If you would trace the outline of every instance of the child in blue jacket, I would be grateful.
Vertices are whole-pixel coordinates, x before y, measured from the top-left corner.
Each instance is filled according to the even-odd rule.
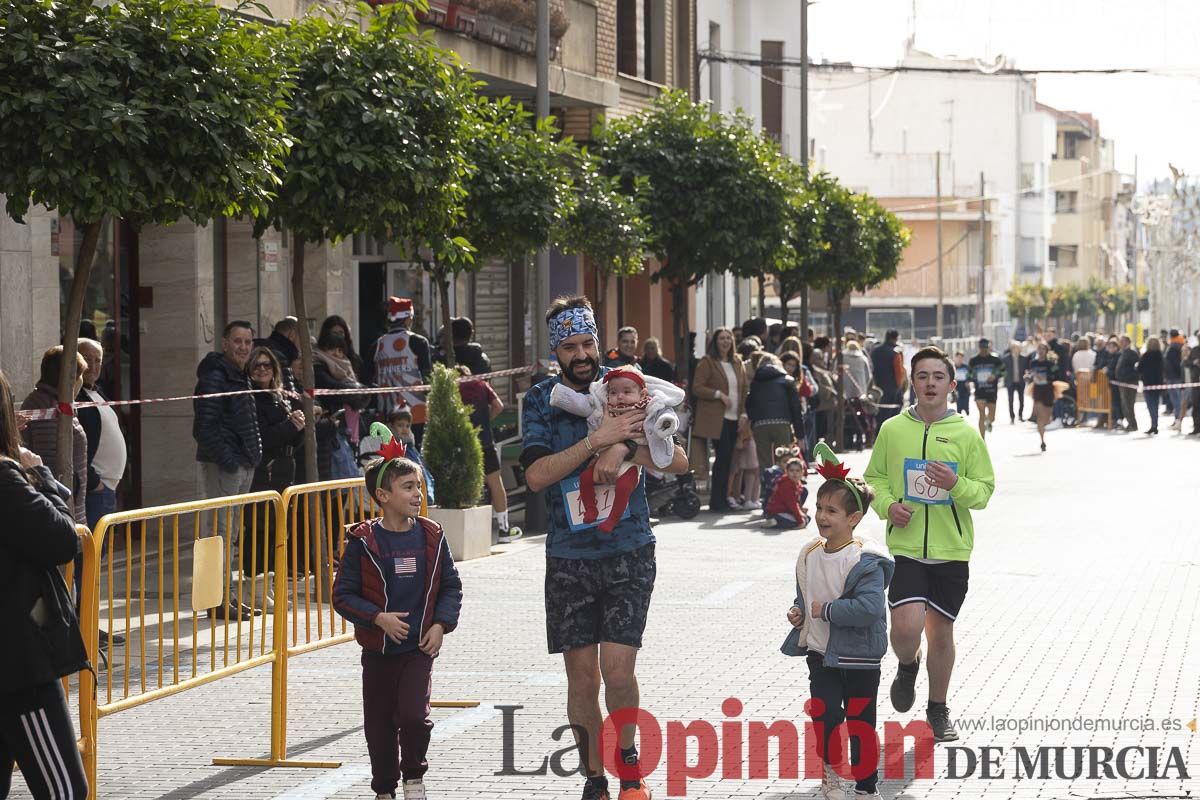
[[[818,491],[814,518],[820,534],[804,546],[796,566],[797,597],[787,616],[792,628],[781,650],[788,656],[807,656],[813,705],[811,712],[819,733],[818,750],[825,762],[821,796],[827,800],[840,800],[848,796],[832,766],[829,743],[839,725],[848,718],[875,727],[881,660],[888,648],[885,591],[894,571],[894,561],[882,545],[852,535],[874,497],[871,488],[859,479],[852,478],[822,442],[817,447],[817,457],[824,462],[816,469],[826,479]],[[856,768],[854,796],[877,797],[878,771],[862,774]],[[855,736],[851,740],[851,766],[862,764],[862,742]],[[877,748],[877,739],[866,744]]]
[[[356,641],[362,646],[364,726],[372,772],[372,787],[378,798],[393,798],[402,779],[404,800],[426,800],[423,778],[428,767],[426,758],[433,726],[430,716],[431,668],[440,651],[444,635],[456,628],[462,603],[462,584],[440,525],[419,515],[423,496],[416,463],[400,457],[374,460],[365,471],[367,487],[384,512],[382,518],[358,523],[348,530],[333,589],[333,605],[338,614],[354,624]]]

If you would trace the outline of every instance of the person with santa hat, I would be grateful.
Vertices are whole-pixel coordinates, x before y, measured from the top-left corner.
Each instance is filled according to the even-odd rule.
[[[379,386],[397,388],[426,384],[432,371],[431,347],[428,340],[423,336],[410,330],[413,313],[413,302],[410,298],[388,297],[387,311],[390,329],[376,343],[374,358],[376,380]],[[426,415],[425,393],[398,392],[394,395],[382,395],[385,413],[394,406],[406,404],[412,412],[412,427],[417,446],[421,443]]]

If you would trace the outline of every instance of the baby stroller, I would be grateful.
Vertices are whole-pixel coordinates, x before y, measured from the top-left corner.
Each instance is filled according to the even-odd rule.
[[[1076,398],[1076,390],[1074,384],[1062,392],[1061,398],[1056,401],[1054,409],[1057,413],[1057,418],[1061,423],[1064,428],[1075,427],[1078,422]]]
[[[876,423],[875,415],[869,412],[866,401],[862,398],[848,398],[846,402],[845,417],[845,432],[847,442],[853,442],[855,449],[860,451],[871,445],[874,439]]]
[[[645,487],[647,502],[653,516],[674,516],[685,520],[695,518],[700,511],[701,501],[696,486],[695,472],[691,471],[678,475],[658,474],[648,468],[645,472]],[[690,453],[691,441],[690,430],[691,414],[687,402],[675,408],[679,422],[676,437],[682,437],[687,444],[685,448]]]
[[[645,476],[645,487],[647,502],[653,516],[675,516],[685,520],[695,518],[700,511],[701,501],[696,489],[694,473],[690,472],[679,475],[667,475],[659,476],[647,469]]]

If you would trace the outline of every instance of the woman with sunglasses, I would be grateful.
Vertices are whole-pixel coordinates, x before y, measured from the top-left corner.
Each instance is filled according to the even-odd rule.
[[[296,404],[282,393],[282,370],[276,357],[269,347],[255,347],[247,361],[246,372],[254,389],[272,389],[254,395],[258,423],[263,449],[262,457],[251,484],[251,491],[274,490],[281,492],[293,483],[296,469],[295,450],[303,443],[304,413]]]

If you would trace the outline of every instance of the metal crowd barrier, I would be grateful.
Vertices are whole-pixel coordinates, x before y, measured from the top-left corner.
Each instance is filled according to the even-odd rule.
[[[283,571],[287,527],[278,523],[283,502],[276,492],[257,493],[120,512],[101,518],[93,535],[85,538],[81,626],[90,659],[97,664],[99,629],[126,637],[122,646],[109,641],[107,666],[97,680],[90,673],[80,676],[80,726],[83,736],[85,765],[93,799],[98,793],[96,787],[100,719],[276,661],[284,633],[277,621],[286,605],[286,596],[271,615],[272,594],[280,598],[285,586]],[[241,620],[241,605],[264,609],[263,615]],[[198,543],[219,533],[224,543],[218,548]],[[234,562],[229,542],[240,542],[239,562]],[[221,558],[205,558],[197,552],[204,549],[211,556],[219,548]],[[194,606],[204,594],[210,598],[205,607]]]
[[[377,516],[377,510],[361,478],[294,486],[284,493],[262,492],[121,512],[103,517],[92,534],[80,526],[83,549],[80,623],[90,662],[98,664],[100,629],[126,637],[120,646],[109,643],[107,668],[78,675],[80,746],[93,800],[98,796],[99,719],[268,664],[272,665],[270,754],[267,759],[213,758],[213,765],[337,768],[340,762],[287,759],[287,676],[288,658],[354,640],[350,626],[332,610],[332,588],[348,525]],[[243,620],[229,609],[246,605],[264,609],[263,615]],[[473,701],[433,701],[434,708],[467,708],[479,705]],[[220,559],[213,559],[214,544],[200,541],[221,534]],[[235,541],[241,545],[237,563],[227,543]]]

